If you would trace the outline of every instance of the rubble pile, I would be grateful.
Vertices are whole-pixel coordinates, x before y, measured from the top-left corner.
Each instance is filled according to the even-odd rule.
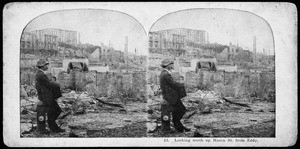
[[[245,97],[243,98],[223,97],[213,91],[207,90],[198,90],[192,93],[188,93],[187,96],[181,99],[187,110],[186,114],[183,116],[182,121],[184,125],[192,129],[192,132],[187,132],[183,135],[178,133],[170,136],[171,137],[175,135],[177,137],[188,136],[192,137],[199,136],[211,137],[215,136],[224,136],[225,131],[229,137],[229,129],[234,129],[245,130],[241,128],[258,129],[257,127],[253,127],[248,125],[257,125],[264,122],[266,120],[275,119],[275,103],[263,103],[259,100],[255,101]],[[148,136],[155,137],[161,137],[166,136],[160,131],[161,122],[160,113],[161,104],[163,100],[161,95],[148,99],[148,121],[147,125],[148,129]],[[224,130],[224,133],[218,132]],[[273,128],[273,124],[269,124]],[[241,136],[244,133],[240,133]]]
[[[21,97],[36,96],[37,95],[37,91],[34,86],[30,85],[21,85],[20,91],[20,95]]]
[[[146,103],[138,102],[128,102],[124,103],[122,99],[116,98],[112,99],[107,97],[96,97],[87,93],[86,91],[78,92],[73,90],[67,89],[62,91],[63,97],[56,99],[59,105],[63,111],[60,115],[57,121],[58,125],[62,128],[67,130],[66,132],[57,134],[43,135],[38,134],[35,132],[36,126],[36,113],[35,108],[38,101],[37,96],[33,96],[21,97],[20,99],[21,106],[20,110],[21,114],[21,137],[104,137],[119,136],[119,137],[131,135],[134,137],[134,134],[141,136],[146,136],[145,132],[142,134],[140,129],[146,130],[139,126],[143,126],[139,123],[146,123]],[[131,134],[125,132],[117,134],[110,134],[112,136],[106,136],[111,132],[116,132],[103,129],[113,129],[117,130],[126,129],[134,129],[131,125],[136,125],[140,127],[135,128],[136,132],[132,131]],[[104,133],[94,133],[98,131]],[[143,127],[147,127],[145,124]]]

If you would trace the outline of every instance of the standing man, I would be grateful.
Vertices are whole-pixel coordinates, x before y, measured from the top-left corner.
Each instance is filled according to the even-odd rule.
[[[180,121],[185,113],[186,109],[180,99],[184,97],[186,94],[184,89],[184,85],[173,80],[173,79],[170,73],[171,70],[174,69],[174,61],[169,59],[164,59],[166,60],[163,60],[161,65],[164,70],[163,69],[160,75],[160,85],[162,92],[163,98],[166,102],[167,100],[168,107],[167,107],[172,114],[173,119],[172,120],[173,123],[175,128],[178,132],[189,131],[190,131],[190,129],[183,126],[181,122]]]
[[[45,72],[46,71],[48,70],[48,65],[49,63],[44,59],[40,59],[37,63],[38,70],[36,74],[36,88],[38,93],[38,97],[39,101],[36,108],[37,114],[37,132],[43,134],[49,133],[48,132],[45,126],[46,116],[46,112],[47,114],[47,122],[50,130],[55,133],[62,132],[66,131],[60,128],[59,128],[55,121],[58,117],[62,111],[58,104],[56,100],[57,98],[61,97],[61,94],[57,96],[57,85],[56,85],[50,81]]]

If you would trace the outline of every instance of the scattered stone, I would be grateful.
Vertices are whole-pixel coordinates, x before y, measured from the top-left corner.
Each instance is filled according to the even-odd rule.
[[[139,110],[137,109],[135,109],[130,112],[139,112]]]
[[[86,109],[85,112],[87,113],[91,113],[95,112],[95,109]]]
[[[71,92],[71,89],[65,89],[61,91],[63,92],[61,93],[67,93]]]
[[[211,111],[209,107],[207,106],[203,109],[202,114],[207,114],[211,113]]]
[[[262,123],[275,122],[275,118],[270,119],[264,120],[260,123]]]
[[[67,104],[73,104],[75,102],[75,98],[65,98],[66,99],[62,100],[62,103]]]
[[[33,121],[29,119],[22,119],[21,118],[20,123],[31,123]]]
[[[253,111],[253,110],[249,108],[244,111]]]
[[[147,123],[147,127],[148,131],[146,132],[150,133],[154,133],[157,129],[158,126],[157,123]]]
[[[221,112],[221,109],[211,109],[212,112]]]
[[[148,112],[148,110],[143,108],[142,111],[142,112],[146,112],[144,113]]]
[[[275,108],[273,108],[268,111],[270,112],[275,112]]]
[[[73,132],[70,132],[68,137],[80,137]]]
[[[28,114],[28,110],[27,109],[23,109],[21,112],[22,115],[24,115]]]
[[[123,120],[126,122],[131,122],[131,120],[126,118]]]
[[[197,113],[197,111],[194,111],[187,113],[185,118],[188,119]]]
[[[84,114],[85,112],[85,110],[81,107],[79,107],[77,111],[76,110],[75,114]]]
[[[226,101],[220,99],[215,102],[218,104],[222,104]]]
[[[65,98],[73,98],[76,99],[78,95],[76,94],[76,92],[72,90],[71,92],[68,93],[66,93],[66,95],[64,95]],[[77,95],[77,96],[76,96]]]
[[[126,109],[122,108],[118,110],[120,111],[118,112],[125,113],[127,112]]]
[[[201,101],[198,105],[199,112],[200,110],[202,112],[205,108],[206,107],[204,103],[202,102]]]
[[[205,137],[197,131],[194,132],[192,137]]]
[[[33,123],[21,123],[20,125],[22,134],[26,134],[30,133],[33,125],[31,124]]]
[[[63,119],[70,114],[71,114],[71,111],[67,111],[69,112],[66,112],[60,115],[58,119]]]
[[[78,125],[69,125],[67,126],[71,129],[87,129],[85,127]]]
[[[211,130],[207,130],[209,131],[205,131],[201,133],[204,137],[213,137],[213,134]]]
[[[24,98],[28,97],[27,93],[23,85],[21,85],[20,92],[20,97],[26,97]]]
[[[93,100],[89,101],[88,100],[89,104],[94,104],[98,103]]]
[[[86,107],[91,105],[90,102],[91,101],[82,101],[82,103],[81,101],[82,105]]]
[[[152,109],[148,109],[147,113],[148,111],[148,114],[153,114],[153,110]]]
[[[28,96],[36,96],[37,95],[37,91],[34,86],[28,85],[23,85],[24,88]]]
[[[97,134],[101,133],[102,130],[93,130],[87,129],[86,132],[87,136],[92,137],[96,136]]]
[[[185,124],[189,124],[194,123],[194,122],[188,119],[185,119],[183,120]]]
[[[257,111],[260,112],[264,112],[264,110],[260,109],[262,110]]]
[[[194,124],[195,129],[196,128],[207,129],[211,129],[211,126],[205,125],[201,124],[203,125],[199,124]]]

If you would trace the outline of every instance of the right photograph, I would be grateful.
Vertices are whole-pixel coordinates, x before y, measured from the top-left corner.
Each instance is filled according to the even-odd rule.
[[[276,136],[275,125],[276,121],[275,78],[275,64],[274,39],[272,30],[269,24],[261,17],[253,13],[231,9],[188,9],[167,14],[155,22],[148,33],[149,37],[149,49],[147,75],[147,90],[148,94],[147,105],[148,110],[147,137],[218,137],[222,138],[227,137],[251,138],[255,137],[259,138],[266,137],[274,138]]]

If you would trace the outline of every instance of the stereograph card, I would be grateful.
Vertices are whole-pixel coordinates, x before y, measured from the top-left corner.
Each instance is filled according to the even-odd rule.
[[[3,87],[3,136],[5,145],[12,147],[61,147],[145,146],[294,146],[297,139],[297,58],[297,10],[295,4],[280,2],[254,2],[250,3],[234,2],[93,2],[42,2],[20,3],[7,3],[3,9],[3,68],[4,72]]]

